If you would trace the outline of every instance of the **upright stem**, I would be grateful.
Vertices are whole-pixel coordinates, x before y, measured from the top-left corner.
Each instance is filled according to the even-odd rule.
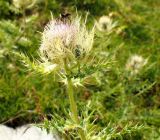
[[[74,99],[74,97],[73,93],[74,95],[73,90],[73,86],[72,82],[70,78],[67,78],[68,83],[68,87],[67,87],[68,89],[68,93],[70,105],[71,113],[73,114],[71,114],[75,122],[75,123],[79,124],[78,114],[77,107],[76,103]]]
[[[68,92],[69,100],[70,104],[71,114],[75,123],[79,125],[80,123],[78,116],[77,106],[75,100],[74,99],[73,86],[72,82],[70,78],[67,78],[68,84]],[[81,138],[81,140],[86,140],[86,138],[84,132],[81,128],[78,128],[78,132]]]
[[[65,70],[67,74],[67,81],[68,85],[67,85],[68,87],[67,88],[69,100],[70,104],[71,116],[73,119],[74,123],[78,124],[79,126],[80,122],[78,116],[78,112],[76,103],[74,97],[73,84],[71,78],[69,77],[70,73],[70,72],[67,65],[66,60],[64,60],[64,64]],[[78,132],[80,136],[81,140],[86,140],[86,138],[84,132],[81,128],[78,128]]]

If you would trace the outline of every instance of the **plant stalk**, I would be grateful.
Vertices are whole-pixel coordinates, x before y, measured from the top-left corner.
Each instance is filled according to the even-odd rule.
[[[70,104],[71,116],[72,117],[74,122],[76,123],[74,124],[80,125],[80,121],[78,117],[78,113],[77,106],[75,101],[74,96],[73,84],[71,78],[69,76],[70,74],[69,69],[67,65],[66,61],[65,59],[64,64],[65,69],[67,76],[67,84],[68,82],[67,89],[68,95]],[[78,132],[80,136],[81,140],[86,140],[86,138],[83,130],[81,129],[83,128],[78,128]]]
[[[75,100],[74,99],[73,86],[72,82],[70,78],[67,78],[68,84],[68,93],[70,105],[71,114],[75,123],[79,125],[80,123],[78,116],[77,106]],[[84,132],[81,128],[78,128],[78,132],[81,138],[81,140],[86,140],[86,138]]]
[[[79,124],[78,114],[76,102],[75,103],[73,92],[73,87],[72,82],[70,78],[67,79],[68,83],[68,93],[70,105],[71,113],[73,114],[71,114],[73,118],[73,119],[75,122],[75,123]]]

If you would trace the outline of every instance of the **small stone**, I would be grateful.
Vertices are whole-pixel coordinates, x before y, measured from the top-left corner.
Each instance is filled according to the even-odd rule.
[[[2,125],[0,125],[0,140],[60,140],[59,136],[55,134],[49,133],[44,129],[42,129],[32,125],[25,125],[21,127],[19,127],[15,129]]]

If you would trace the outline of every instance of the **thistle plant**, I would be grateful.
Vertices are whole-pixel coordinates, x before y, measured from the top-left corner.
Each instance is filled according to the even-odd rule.
[[[85,23],[81,24],[81,18],[77,16],[75,19],[71,19],[71,21],[66,22],[58,20],[53,20],[48,23],[45,28],[43,33],[42,34],[42,40],[40,48],[40,55],[44,63],[48,63],[51,65],[47,66],[47,73],[56,69],[57,73],[57,74],[66,79],[66,85],[69,99],[71,115],[72,120],[74,124],[75,125],[80,126],[80,120],[78,116],[78,111],[76,103],[74,96],[74,91],[72,79],[73,79],[72,69],[78,68],[77,69],[79,73],[80,69],[80,64],[88,55],[91,49],[93,44],[94,34],[94,27],[92,30],[88,31],[86,27],[86,20]],[[86,139],[85,133],[81,127],[78,127],[78,133],[81,139],[84,140]]]
[[[50,73],[50,75],[54,74],[53,80],[56,76],[56,80],[65,83],[66,89],[68,95],[70,107],[69,120],[67,116],[65,119],[70,124],[65,123],[72,129],[69,129],[70,134],[68,139],[71,139],[73,137],[79,138],[82,140],[93,140],[99,138],[101,134],[100,133],[99,128],[95,127],[94,122],[90,125],[90,120],[84,114],[84,108],[80,115],[78,110],[75,98],[75,93],[74,88],[80,86],[82,89],[86,85],[95,85],[98,79],[96,74],[103,69],[105,72],[110,64],[110,60],[107,58],[100,58],[97,54],[91,53],[92,45],[93,47],[94,33],[94,26],[91,30],[87,30],[86,24],[86,20],[82,24],[81,18],[77,16],[76,18],[71,19],[67,21],[56,20],[52,20],[46,25],[42,34],[41,44],[39,50],[40,62],[39,60],[32,62],[24,55],[20,55],[21,59],[24,63],[29,69],[39,73],[45,75]],[[54,123],[52,126],[49,126],[49,130],[54,127],[60,132],[64,133],[66,132],[62,131],[69,127],[61,127],[62,129],[57,128]],[[78,116],[83,116],[83,120],[81,117]],[[94,130],[90,129],[94,127]]]

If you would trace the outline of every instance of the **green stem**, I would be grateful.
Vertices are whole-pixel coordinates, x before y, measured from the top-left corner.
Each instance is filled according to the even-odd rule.
[[[69,100],[70,104],[71,116],[75,124],[79,125],[80,123],[78,116],[78,112],[76,103],[74,97],[73,84],[71,78],[69,77],[70,73],[69,69],[67,65],[66,60],[64,60],[64,65],[67,76],[67,80],[68,86],[67,88]],[[78,132],[80,136],[81,140],[86,140],[86,139],[83,129],[79,128],[78,127]]]
[[[74,99],[73,91],[73,87],[72,82],[70,78],[67,78],[68,84],[68,93],[70,105],[71,113],[73,114],[71,114],[75,122],[75,123],[79,124],[78,114],[77,107],[77,106]]]
[[[72,116],[75,123],[79,125],[80,123],[78,116],[77,106],[75,101],[74,98],[73,90],[73,86],[72,82],[70,78],[67,78],[68,84],[68,93],[70,105],[71,112],[71,116]],[[86,138],[84,132],[80,127],[78,130],[78,132],[81,138],[81,140],[86,140]]]

